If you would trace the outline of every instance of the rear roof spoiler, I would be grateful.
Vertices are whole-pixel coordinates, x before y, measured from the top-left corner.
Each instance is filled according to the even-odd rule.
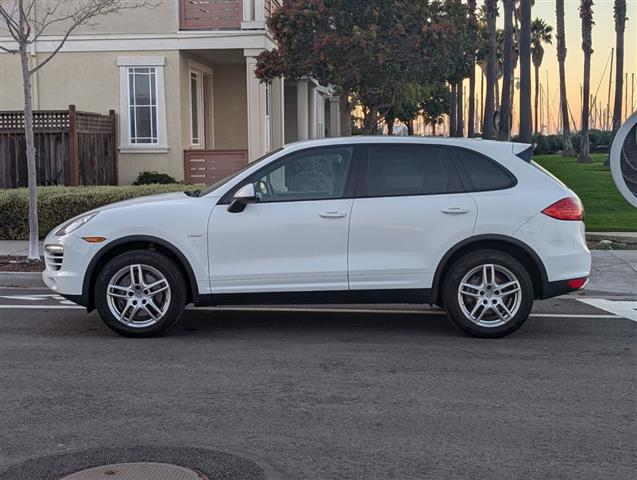
[[[523,160],[528,163],[530,163],[532,159],[533,152],[536,145],[526,144],[514,143],[512,147],[512,152],[519,158]]]

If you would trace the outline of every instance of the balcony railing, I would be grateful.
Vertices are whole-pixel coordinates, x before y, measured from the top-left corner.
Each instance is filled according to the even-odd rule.
[[[282,0],[180,0],[180,30],[232,30],[247,29],[264,30],[266,26],[266,20],[273,11],[280,6]]]

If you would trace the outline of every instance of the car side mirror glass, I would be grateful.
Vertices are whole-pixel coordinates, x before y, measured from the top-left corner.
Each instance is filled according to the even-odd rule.
[[[249,183],[240,188],[234,195],[233,200],[229,206],[227,210],[231,213],[237,213],[242,212],[249,203],[254,203],[258,201],[253,183]]]

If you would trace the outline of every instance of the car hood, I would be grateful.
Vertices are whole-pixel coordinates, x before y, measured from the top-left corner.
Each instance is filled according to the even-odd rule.
[[[113,203],[102,206],[93,211],[102,211],[136,205],[169,202],[177,200],[184,200],[190,198],[183,192],[171,192],[167,193],[138,197]]]

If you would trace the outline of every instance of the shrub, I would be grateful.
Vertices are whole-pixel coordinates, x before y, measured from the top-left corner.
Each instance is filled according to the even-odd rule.
[[[144,171],[139,173],[133,185],[137,186],[141,185],[160,184],[174,184],[178,183],[175,178],[167,174],[154,171]]]
[[[186,190],[184,184],[171,184],[169,185],[120,186],[99,186],[65,187],[58,186],[44,187],[38,187],[38,201],[39,231],[42,238],[58,225],[77,215],[110,203],[147,195]],[[0,240],[28,240],[28,191],[25,187],[17,189],[0,189]],[[189,185],[188,190],[197,188]]]

